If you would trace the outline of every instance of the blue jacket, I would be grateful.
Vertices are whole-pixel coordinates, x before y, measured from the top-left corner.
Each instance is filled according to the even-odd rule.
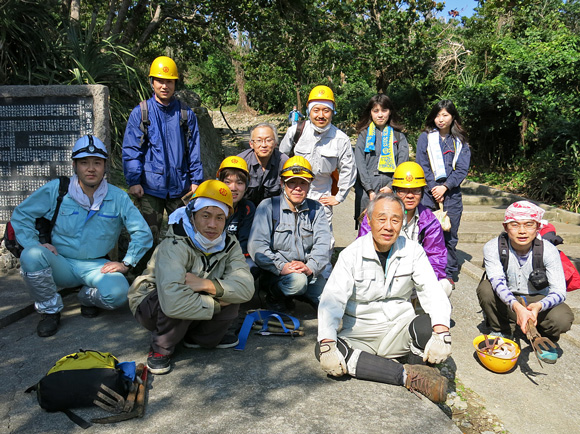
[[[129,232],[131,239],[127,252],[123,260],[134,266],[151,247],[153,241],[151,231],[141,214],[133,204],[127,193],[109,183],[107,193],[98,212],[87,219],[88,211],[84,209],[68,195],[64,196],[52,234],[52,245],[56,248],[59,255],[74,259],[89,259],[104,258],[114,247],[124,226]],[[17,240],[25,249],[39,245],[38,232],[35,228],[36,218],[44,217],[50,220],[54,213],[59,186],[58,178],[42,186],[15,208],[11,220]]]
[[[146,194],[164,199],[181,197],[191,188],[191,184],[200,184],[203,179],[203,172],[200,155],[200,140],[197,119],[194,113],[188,107],[188,126],[191,133],[189,139],[189,156],[185,155],[186,151],[184,133],[180,123],[180,101],[174,98],[168,106],[164,106],[155,100],[154,96],[147,100],[150,124],[148,128],[149,142],[141,144],[142,133],[140,129],[141,119],[141,110],[139,106],[134,108],[129,118],[124,137],[122,154],[124,174],[128,185],[131,186],[140,184]]]

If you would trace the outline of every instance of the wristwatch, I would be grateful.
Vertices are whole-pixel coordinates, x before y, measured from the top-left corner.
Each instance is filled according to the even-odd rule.
[[[131,267],[133,266],[129,263],[125,261],[122,261],[123,265],[127,267],[129,269],[133,268]]]

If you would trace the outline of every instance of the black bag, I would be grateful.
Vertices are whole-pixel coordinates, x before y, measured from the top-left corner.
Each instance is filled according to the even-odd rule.
[[[92,406],[100,389],[103,384],[126,398],[132,381],[123,377],[123,373],[117,366],[119,362],[111,353],[104,353],[89,350],[81,351],[68,355],[60,359],[37,384],[27,389],[26,394],[36,390],[39,404],[43,409],[51,412],[62,411],[74,422],[84,428],[91,426],[86,421],[73,413],[68,409]]]
[[[39,234],[39,240],[40,244],[51,243],[51,233],[57,218],[60,206],[65,195],[67,194],[70,180],[68,177],[61,176],[59,179],[59,191],[55,211],[51,220],[49,220],[43,217],[36,219],[35,227]],[[5,248],[17,258],[19,258],[23,249],[16,239],[15,233],[10,220],[6,225],[3,239]]]

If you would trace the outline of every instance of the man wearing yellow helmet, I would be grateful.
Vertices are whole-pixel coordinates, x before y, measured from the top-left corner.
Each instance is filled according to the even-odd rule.
[[[306,302],[316,307],[326,280],[321,274],[324,269],[330,262],[330,230],[323,206],[318,202],[307,198],[311,183],[315,178],[308,160],[302,157],[296,156],[291,158],[285,163],[281,173],[282,194],[276,197],[263,200],[257,209],[248,244],[250,254],[255,262],[263,271],[260,281],[260,287],[269,289],[266,299],[269,307],[275,310],[284,310],[292,304],[291,297]]]
[[[350,138],[331,123],[335,108],[335,101],[333,91],[326,86],[316,86],[310,93],[307,104],[309,120],[304,124],[290,127],[280,145],[280,150],[290,156],[297,155],[305,157],[312,165],[312,170],[316,177],[313,181],[307,197],[317,200],[325,206],[325,209],[330,225],[332,221],[332,207],[341,203],[345,200],[356,179],[356,168]],[[337,168],[339,173],[337,184],[338,191],[333,195],[332,190],[333,181],[331,175]],[[297,138],[297,129],[303,126],[302,132]]]
[[[411,240],[419,242],[423,248],[436,275],[447,296],[451,296],[453,287],[452,282],[447,279],[445,271],[447,260],[447,251],[441,225],[431,210],[420,203],[426,183],[424,172],[420,165],[414,162],[405,162],[397,166],[393,176],[392,189],[405,205],[405,217],[401,231],[401,235]],[[366,213],[359,228],[358,237],[366,235],[371,230]]]
[[[247,262],[254,277],[258,277],[259,269],[251,258],[248,252],[248,240],[254,218],[256,207],[252,202],[244,197],[249,181],[249,176],[248,167],[244,159],[238,156],[230,156],[223,160],[217,172],[217,178],[228,186],[232,193],[233,205],[234,211],[228,218],[226,224],[226,232],[237,237]]]
[[[162,374],[170,371],[170,359],[178,343],[183,340],[186,348],[228,348],[237,345],[237,339],[225,342],[224,338],[230,325],[238,316],[239,304],[249,301],[254,294],[254,280],[247,265],[238,241],[225,232],[226,219],[233,211],[232,193],[224,183],[216,180],[207,180],[199,186],[194,197],[187,206],[179,208],[169,216],[169,228],[166,236],[155,250],[144,274],[136,279],[129,290],[129,305],[137,320],[151,332],[151,347],[147,362],[149,368],[153,374]]]
[[[128,121],[123,142],[123,169],[129,191],[152,231],[154,238],[154,246],[143,259],[137,268],[137,273],[145,266],[154,248],[158,244],[163,215],[166,210],[168,215],[183,204],[180,198],[189,191],[194,191],[204,178],[200,154],[200,140],[197,119],[192,110],[174,97],[178,71],[175,63],[170,57],[160,56],[151,63],[149,75],[153,95],[149,100],[141,102],[132,112]]]

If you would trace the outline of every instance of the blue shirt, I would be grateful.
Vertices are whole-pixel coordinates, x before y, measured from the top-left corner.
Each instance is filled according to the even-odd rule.
[[[134,266],[151,247],[153,241],[151,232],[143,217],[123,190],[109,184],[107,193],[98,212],[89,217],[89,212],[83,208],[67,194],[63,199],[52,233],[52,244],[57,250],[58,254],[70,259],[93,259],[105,257],[115,246],[123,227],[129,232],[131,239],[127,252],[123,260]],[[11,220],[17,240],[25,249],[39,245],[38,232],[35,228],[36,218],[44,217],[50,220],[55,212],[60,180],[56,179],[42,186],[15,208]]]

